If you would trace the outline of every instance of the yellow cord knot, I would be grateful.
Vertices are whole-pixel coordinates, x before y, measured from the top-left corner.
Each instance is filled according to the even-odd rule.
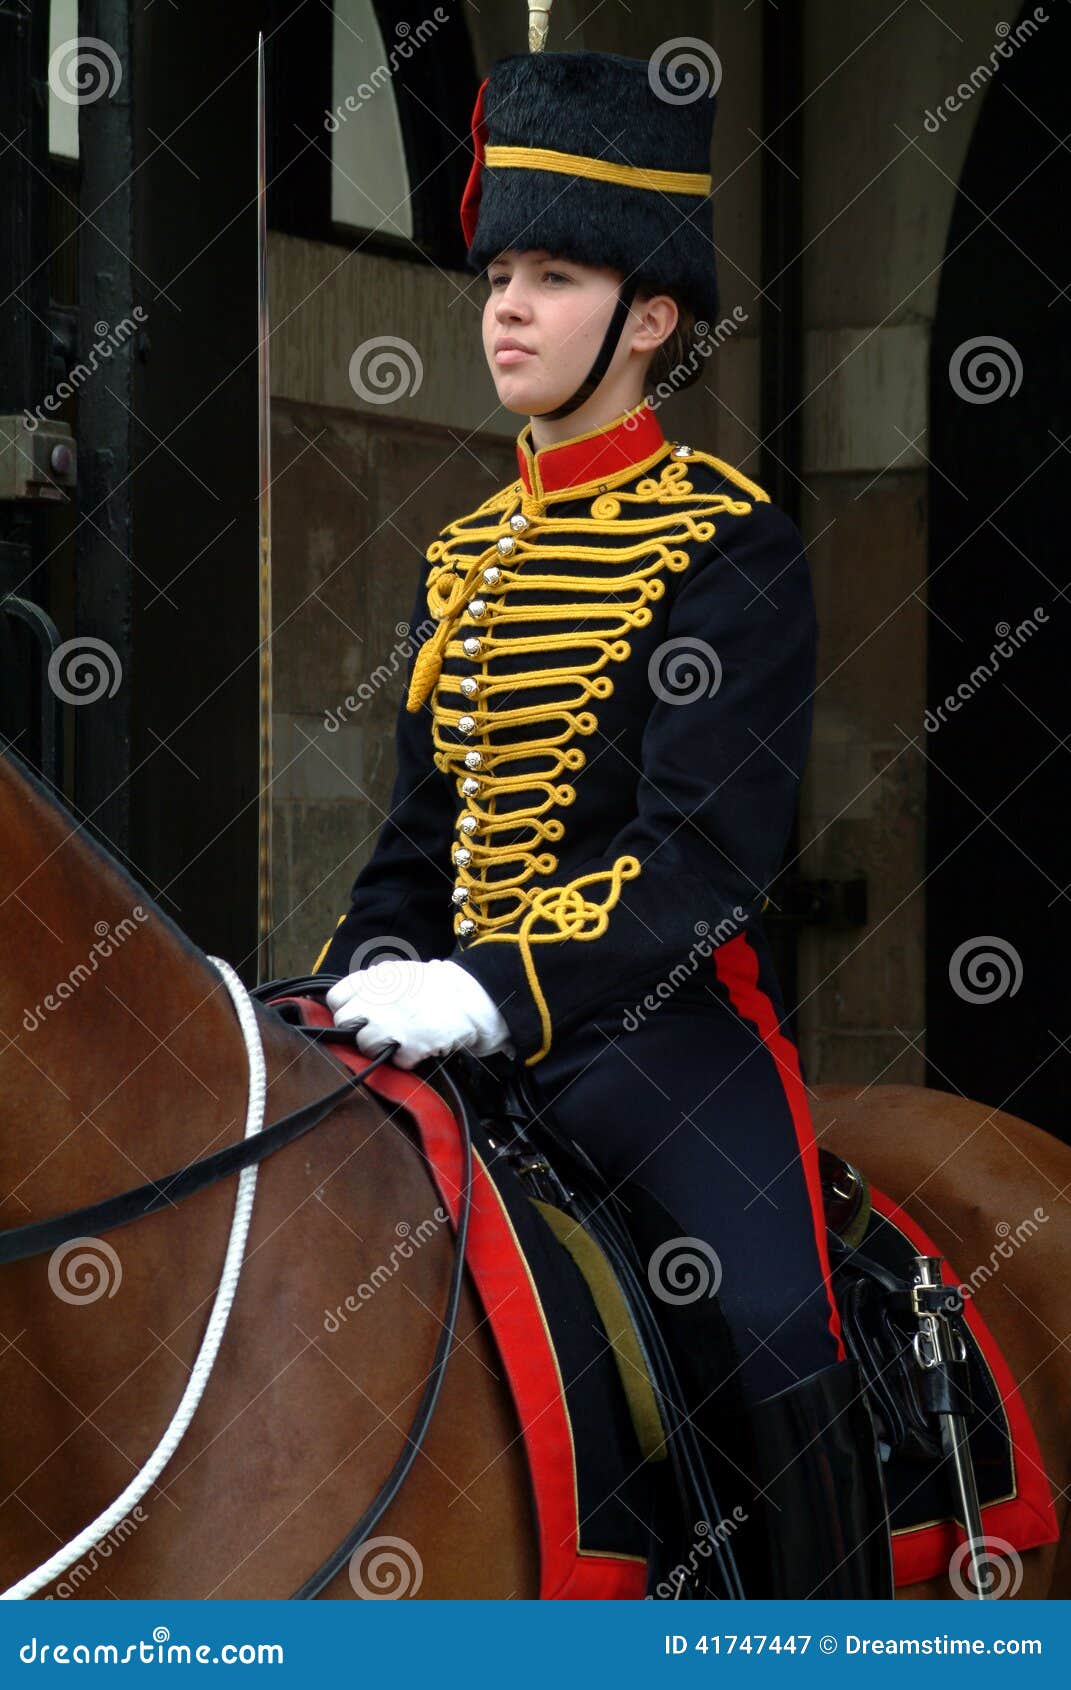
[[[521,923],[518,935],[519,947],[527,981],[540,1016],[542,1039],[541,1047],[525,1060],[528,1067],[541,1060],[550,1048],[552,1035],[550,1011],[538,980],[531,948],[533,943],[558,942],[566,939],[589,941],[601,937],[607,929],[610,913],[619,901],[624,882],[635,878],[641,873],[641,863],[635,855],[627,854],[615,859],[610,868],[583,875],[563,886],[536,889],[531,895],[529,909]],[[611,883],[603,900],[585,895],[582,889],[607,880]],[[548,923],[552,932],[533,932],[534,923],[541,920]]]
[[[417,712],[431,693],[441,673],[447,644],[464,609],[479,572],[488,559],[496,555],[496,548],[492,546],[469,563],[468,571],[462,576],[444,564],[431,572],[427,585],[427,601],[430,614],[439,620],[439,625],[417,653],[406,699],[406,710],[411,713]]]
[[[441,672],[445,648],[453,626],[453,618],[447,618],[425,642],[416,656],[406,701],[406,710],[411,713],[417,712],[432,691]]]

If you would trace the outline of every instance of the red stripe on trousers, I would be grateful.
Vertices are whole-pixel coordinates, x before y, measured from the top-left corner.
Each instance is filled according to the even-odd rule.
[[[775,1063],[791,1114],[810,1199],[817,1251],[830,1310],[828,1328],[835,1341],[839,1361],[846,1358],[839,1313],[832,1288],[818,1160],[818,1149],[795,1044],[782,1033],[771,998],[758,986],[759,958],[747,935],[742,933],[712,951],[718,979],[726,986],[733,1006],[741,1015],[752,1021]]]

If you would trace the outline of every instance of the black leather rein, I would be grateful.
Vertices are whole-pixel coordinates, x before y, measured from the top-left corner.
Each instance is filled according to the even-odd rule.
[[[109,1231],[175,1204],[227,1176],[261,1162],[322,1122],[395,1052],[398,1044],[391,1042],[358,1074],[352,1074],[337,1088],[260,1131],[184,1167],[121,1194],[48,1219],[0,1231],[0,1266],[50,1252],[73,1239]],[[316,1597],[342,1568],[395,1499],[421,1447],[438,1398],[456,1328],[468,1236],[473,1166],[471,1128],[464,1098],[449,1073],[439,1070],[454,1100],[463,1154],[463,1175],[455,1235],[455,1253],[444,1316],[431,1367],[402,1452],[361,1518],[323,1564],[293,1593],[292,1600]],[[335,981],[331,975],[268,982],[248,994],[266,1004],[271,998],[320,993]],[[288,1021],[293,1030],[317,1042],[355,1042],[363,1020],[345,1028],[315,1028]]]

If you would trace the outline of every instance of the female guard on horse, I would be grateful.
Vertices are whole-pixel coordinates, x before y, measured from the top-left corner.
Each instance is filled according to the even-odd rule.
[[[808,567],[798,530],[752,480],[697,446],[666,440],[649,395],[694,381],[718,310],[709,168],[714,97],[672,98],[645,61],[586,51],[511,56],[493,65],[472,117],[476,158],[461,208],[470,263],[487,277],[482,344],[502,406],[529,419],[517,438],[518,479],[444,527],[429,548],[410,627],[435,629],[417,649],[397,727],[397,776],[389,815],[316,970],[339,978],[326,999],[340,1027],[363,1020],[359,1048],[372,1054],[394,1039],[402,1068],[459,1049],[521,1065],[538,1102],[617,1187],[647,1194],[669,1217],[649,1278],[672,1314],[694,1422],[715,1450],[726,1442],[725,1360],[700,1344],[702,1302],[716,1290],[738,1355],[737,1383],[753,1430],[768,1582],[755,1595],[892,1595],[882,1488],[869,1411],[844,1346],[831,1285],[813,1123],[762,920],[793,818],[812,725],[817,628]]]

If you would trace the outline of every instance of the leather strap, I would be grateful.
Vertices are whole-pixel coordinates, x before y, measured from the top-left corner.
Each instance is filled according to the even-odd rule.
[[[253,1138],[241,1140],[173,1172],[112,1197],[57,1216],[0,1232],[0,1266],[50,1251],[75,1238],[116,1229],[183,1200],[227,1176],[261,1161],[314,1128],[380,1065],[390,1057],[390,1049],[373,1059],[360,1075],[350,1075],[338,1088],[264,1129]]]
[[[616,305],[595,360],[589,372],[571,398],[552,411],[534,414],[548,420],[555,420],[572,413],[593,394],[605,375],[621,338],[631,306],[639,285],[638,277],[626,279],[620,288]]]

